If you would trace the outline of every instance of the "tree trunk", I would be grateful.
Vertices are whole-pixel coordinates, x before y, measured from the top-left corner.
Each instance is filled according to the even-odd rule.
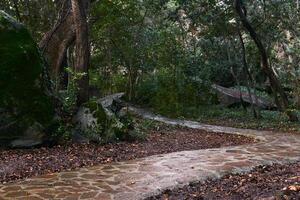
[[[266,51],[260,39],[248,21],[246,15],[245,16],[246,11],[245,7],[242,7],[242,3],[241,0],[235,0],[234,2],[234,6],[239,16],[244,27],[246,28],[257,47],[261,56],[262,64],[262,69],[263,71],[269,79],[273,93],[277,94],[278,93],[281,99],[281,104],[283,105],[278,105],[279,109],[281,107],[283,111],[285,111],[289,117],[290,121],[298,121],[297,116],[293,113],[288,111],[288,108],[289,104],[287,96],[284,91],[279,81],[271,68],[270,68]]]
[[[242,60],[244,71],[248,77],[247,85],[247,89],[250,99],[251,103],[251,107],[253,114],[255,118],[259,118],[260,116],[259,112],[257,112],[255,108],[254,103],[253,97],[250,88],[250,84],[252,88],[255,89],[254,81],[253,80],[249,70],[247,61],[246,56],[246,51],[244,41],[240,30],[239,27],[237,29],[242,51]],[[256,105],[258,105],[256,93],[253,95],[255,95],[254,97]]]
[[[72,13],[71,10],[71,4],[70,0],[63,0],[58,3],[62,6],[59,12],[59,16],[57,21],[53,28],[48,32],[44,36],[40,42],[39,45],[42,53],[46,58],[49,64],[51,69],[49,70],[52,78],[58,78],[63,70],[65,66],[63,66],[63,59],[68,47],[72,44],[75,39],[75,33]]]
[[[75,26],[76,37],[75,46],[75,72],[78,73],[84,73],[84,74],[78,81],[78,87],[79,91],[78,96],[78,100],[77,104],[80,105],[85,102],[88,101],[89,97],[88,89],[89,85],[89,81],[88,70],[90,54],[89,44],[88,37],[88,27],[86,13],[86,5],[84,0],[71,0],[73,17]]]
[[[233,63],[232,61],[229,49],[230,49],[230,40],[228,46],[227,51],[227,55],[228,61],[230,64],[231,73],[233,77],[234,78],[237,85],[238,85],[239,91],[239,96],[241,104],[245,112],[247,111],[247,109],[244,103],[244,101],[242,97],[241,85],[238,77],[238,73],[239,72],[235,73],[235,68],[234,70],[235,64],[235,60]]]

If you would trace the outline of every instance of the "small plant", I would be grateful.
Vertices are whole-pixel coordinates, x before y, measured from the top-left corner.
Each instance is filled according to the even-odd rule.
[[[115,129],[117,138],[120,140],[131,141],[135,140],[139,140],[143,138],[142,133],[137,125],[137,124],[132,116],[129,112],[125,112],[127,113],[119,118],[121,125],[123,126],[116,127]]]
[[[77,98],[78,90],[79,92],[78,83],[77,83],[84,75],[85,77],[86,73],[82,73],[76,72],[71,68],[69,66],[66,70],[69,76],[69,80],[67,90],[60,93],[60,96],[62,100],[64,110],[69,113],[72,113],[75,108],[76,108]]]
[[[49,127],[48,131],[50,136],[49,139],[53,142],[57,143],[62,144],[70,140],[71,138],[72,133],[71,132],[73,126],[72,125],[65,122],[61,119],[58,119],[53,122],[52,126]]]

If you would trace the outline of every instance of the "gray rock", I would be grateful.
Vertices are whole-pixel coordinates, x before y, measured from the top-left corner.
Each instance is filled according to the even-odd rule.
[[[28,148],[33,147],[39,145],[40,145],[44,142],[42,140],[36,139],[16,139],[18,140],[13,140],[10,145],[13,148]]]
[[[76,130],[73,135],[74,139],[77,138],[79,141],[84,140],[82,141],[90,140],[88,141],[102,142],[109,141],[115,137],[115,131],[121,130],[125,125],[120,121],[118,112],[119,113],[122,108],[121,102],[119,100],[125,93],[117,93],[100,99],[95,102],[90,102],[80,108],[77,113],[73,119],[73,123],[76,124]]]
[[[6,13],[2,10],[0,10],[0,16],[4,18],[6,22],[7,21],[10,23],[0,23],[0,28],[4,29],[13,30],[20,30],[24,28],[24,25],[18,22],[12,17]]]
[[[228,107],[235,104],[240,103],[242,103],[241,100],[247,103],[251,104],[251,98],[253,102],[255,106],[256,106],[263,109],[272,109],[277,107],[271,102],[267,100],[252,93],[250,95],[246,92],[240,92],[239,90],[230,88],[227,88],[214,84],[213,83],[212,88],[216,90],[221,104]]]
[[[73,120],[77,124],[79,129],[84,131],[88,129],[89,128],[93,128],[98,124],[97,119],[94,115],[92,111],[88,108],[84,107],[80,107],[78,111]]]
[[[102,108],[107,108],[111,106],[112,105],[114,100],[118,100],[124,96],[124,93],[115,93],[117,94],[113,94],[102,98],[97,101],[99,103],[104,107]]]
[[[89,143],[90,141],[87,137],[83,136],[83,134],[80,130],[76,129],[73,129],[72,132],[72,140],[73,142],[82,144],[83,143]]]
[[[124,117],[130,112],[128,108],[129,107],[123,107],[118,113],[118,117]]]
[[[107,115],[104,109],[99,104],[98,109],[94,110],[90,108],[84,106],[80,107],[77,113],[73,119],[73,123],[75,124],[75,130],[77,131],[73,131],[73,133],[77,133],[71,137],[76,138],[78,139],[82,142],[90,142],[88,141],[102,142],[103,138],[102,137],[104,128],[105,130],[106,118],[107,120]]]
[[[45,135],[43,126],[42,125],[38,123],[35,123],[27,129],[24,134],[24,136],[18,139],[14,140],[10,143],[10,146],[14,148],[26,148],[35,146],[40,145],[44,142]]]

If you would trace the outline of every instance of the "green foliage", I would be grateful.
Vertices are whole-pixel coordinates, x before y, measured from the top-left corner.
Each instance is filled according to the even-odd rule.
[[[164,20],[166,14],[174,15],[178,5],[175,1],[169,1],[163,2],[161,7],[151,6],[149,1],[142,2],[132,1],[105,1],[101,4],[96,4],[92,14],[100,12],[103,13],[103,18],[94,26],[92,37],[97,38],[95,44],[96,49],[93,59],[94,66],[102,65],[90,76],[93,85],[97,85],[104,94],[119,92],[126,92],[128,99],[147,106],[153,107],[156,111],[174,116],[180,116],[186,107],[197,107],[197,105],[215,103],[214,95],[210,93],[210,86],[211,82],[227,82],[228,86],[233,84],[233,80],[230,72],[230,68],[224,66],[228,65],[226,50],[228,46],[218,38],[212,38],[200,40],[184,36],[189,32],[172,20]],[[120,13],[126,8],[126,15]],[[216,58],[221,55],[223,60]],[[205,52],[201,48],[208,48]],[[189,47],[184,46],[189,43]]]
[[[61,119],[55,119],[49,126],[47,130],[48,134],[48,140],[53,143],[63,144],[71,140],[72,134],[71,130],[73,129],[73,124],[67,123]]]
[[[0,0],[0,9],[4,10],[4,11],[12,16],[20,22],[24,23],[29,30],[33,37],[35,41],[40,41],[40,40],[44,33],[48,31],[54,23],[56,19],[57,13],[60,8],[60,3],[50,0],[41,0],[37,1],[33,0],[20,0],[16,1],[8,0]]]
[[[151,108],[157,112],[174,117],[178,116],[197,118],[201,120],[210,119],[242,119],[246,121],[251,115],[250,110],[246,113],[241,109],[228,109],[214,105],[218,103],[215,94],[210,91],[210,86],[214,83],[228,87],[235,87],[249,84],[248,77],[243,67],[242,52],[238,31],[240,31],[245,45],[247,64],[256,88],[262,89],[255,92],[260,96],[271,100],[271,94],[269,82],[262,70],[259,51],[247,32],[243,29],[232,5],[232,1],[200,0],[147,0],[143,1],[131,0],[104,0],[91,2],[89,17],[91,24],[90,32],[91,50],[91,68],[89,72],[90,84],[100,90],[102,96],[118,92],[126,92],[126,99]],[[7,28],[6,18],[1,16],[1,30],[5,27],[6,31],[0,31],[0,107],[19,108],[17,115],[25,114],[26,121],[37,118],[42,122],[49,122],[53,109],[49,107],[48,98],[42,94],[39,87],[39,78],[41,71],[41,61],[37,52],[29,33],[20,25],[15,22]],[[244,1],[247,9],[247,16],[266,48],[270,63],[287,92],[290,100],[289,112],[300,108],[299,66],[300,52],[299,40],[300,36],[299,15],[294,2],[284,1],[257,1]],[[55,1],[30,1],[20,0],[18,6],[21,15],[20,19],[29,27],[37,41],[52,25],[61,5]],[[91,136],[96,132],[108,141],[126,138],[135,122],[128,117],[124,119],[116,117],[107,118],[104,110],[93,102],[89,102],[88,106],[99,119],[100,125],[89,132]],[[69,75],[69,85],[66,91],[60,93],[65,112],[72,113],[76,108],[76,101],[78,89],[76,83],[83,74],[78,74],[72,71],[71,65],[67,70]],[[267,112],[262,112],[263,120],[267,124],[274,122],[285,121],[285,115],[281,116],[276,112]],[[0,7],[17,17],[16,10],[10,0],[0,1]],[[62,126],[57,132],[62,135],[64,131]],[[72,62],[72,56],[68,56],[68,61]],[[247,91],[245,87],[241,87],[243,91]]]
[[[102,124],[104,125],[108,119],[108,116],[107,118],[106,113],[103,107],[95,100],[90,100],[90,101],[84,104],[83,106],[84,106],[90,109],[91,111],[97,119],[99,124],[103,123]]]
[[[90,85],[93,86],[100,90],[103,96],[110,94],[122,92],[126,91],[126,85],[128,81],[128,78],[124,75],[121,73],[109,73],[109,74],[99,70],[91,70],[90,75],[89,73],[90,81]]]
[[[142,131],[135,121],[135,120],[131,114],[127,112],[126,114],[120,117],[120,119],[119,119],[122,124],[122,126],[115,129],[115,133],[118,140],[127,141],[142,140],[146,138],[145,132]]]
[[[119,117],[110,118],[109,127],[106,129],[105,134],[110,137],[106,137],[106,141],[104,142],[123,141],[127,141],[144,140],[146,137],[146,131],[143,130],[139,125],[131,114],[127,112],[126,114]]]
[[[273,101],[271,96],[267,93],[264,91],[260,91],[256,89],[250,88],[250,92],[257,95],[258,97],[263,98],[272,102]],[[239,91],[244,92],[248,94],[248,92],[247,87],[243,86],[237,87],[239,86],[234,86],[236,87],[231,87]]]
[[[63,107],[66,113],[72,113],[75,109],[76,111],[77,103],[77,98],[79,89],[78,86],[78,80],[79,80],[84,76],[87,74],[83,73],[76,72],[71,68],[69,66],[66,70],[68,74],[69,79],[68,84],[67,90],[65,91],[61,91],[58,95],[62,101]]]
[[[278,111],[274,111],[262,110],[260,119],[255,119],[251,113],[251,111],[246,112],[241,108],[225,108],[219,105],[213,105],[209,106],[201,106],[197,109],[195,108],[191,109],[182,116],[188,118],[192,118],[204,123],[241,128],[260,129],[264,130],[268,130],[300,132],[300,129],[298,123],[289,122],[287,115]],[[299,112],[297,115],[299,116]]]
[[[161,71],[156,72],[155,76],[149,76],[143,80],[137,88],[137,96],[135,100],[137,103],[151,107],[157,112],[171,116],[181,116],[184,112],[187,107],[197,107],[200,105],[213,103],[213,95],[210,91],[209,86],[191,80],[182,73],[172,74],[172,71],[166,69],[162,69]]]

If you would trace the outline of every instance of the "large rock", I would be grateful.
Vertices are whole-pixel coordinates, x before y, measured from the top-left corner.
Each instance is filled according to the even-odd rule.
[[[73,120],[74,124],[77,124],[76,129],[72,132],[74,133],[73,137],[75,141],[85,142],[90,141],[100,142],[103,143],[115,140],[123,139],[127,137],[127,132],[134,129],[130,120],[127,119],[124,113],[120,114],[123,106],[120,99],[125,93],[119,93],[117,94],[110,95],[96,101],[92,101],[87,103],[80,107],[76,115]]]
[[[79,142],[87,142],[91,141],[100,143],[104,143],[108,141],[112,140],[112,134],[108,134],[109,129],[113,119],[114,119],[114,113],[108,110],[103,108],[102,105],[95,102],[90,102],[81,106],[73,119],[73,123],[76,124],[75,130],[72,131],[74,135],[73,136],[73,140]]]
[[[52,121],[54,114],[54,109],[50,100],[44,93],[43,86],[41,79],[41,75],[43,68],[43,62],[36,44],[28,31],[24,25],[18,22],[3,11],[0,11],[0,92],[0,108],[5,110],[9,113],[4,116],[9,116],[10,120],[2,120],[3,122],[0,127],[6,127],[5,121],[12,121],[17,120],[17,124],[20,128],[17,134],[11,130],[1,131],[0,134],[0,141],[5,132],[5,138],[9,138],[10,134],[15,138],[17,136],[23,138],[27,130],[32,127],[37,123],[44,127],[45,127]]]
[[[85,106],[81,107],[80,107],[75,117],[75,121],[76,121],[80,129],[85,130],[86,130],[89,128],[96,129],[96,127],[98,123],[97,112],[99,111],[95,110],[92,110],[92,109]],[[105,116],[105,113],[102,114]]]
[[[29,128],[25,131],[24,136],[12,141],[10,144],[11,147],[16,148],[26,148],[35,146],[40,145],[42,144],[45,136],[44,129],[42,125],[38,123],[34,123],[32,126],[28,127]]]
[[[103,107],[104,108],[110,108],[116,112],[120,109],[120,107],[118,108],[116,104],[117,101],[121,106],[120,99],[126,94],[122,93],[114,93],[116,94],[109,95],[99,99],[97,102],[101,104]]]
[[[216,90],[220,101],[222,105],[227,106],[231,106],[235,104],[242,103],[241,100],[241,99],[245,102],[251,104],[251,98],[254,104],[254,105],[263,109],[272,109],[276,107],[273,103],[267,100],[252,93],[251,92],[249,96],[249,93],[245,92],[240,92],[240,91],[236,89],[226,88],[215,84],[211,86],[213,87],[212,88]]]

